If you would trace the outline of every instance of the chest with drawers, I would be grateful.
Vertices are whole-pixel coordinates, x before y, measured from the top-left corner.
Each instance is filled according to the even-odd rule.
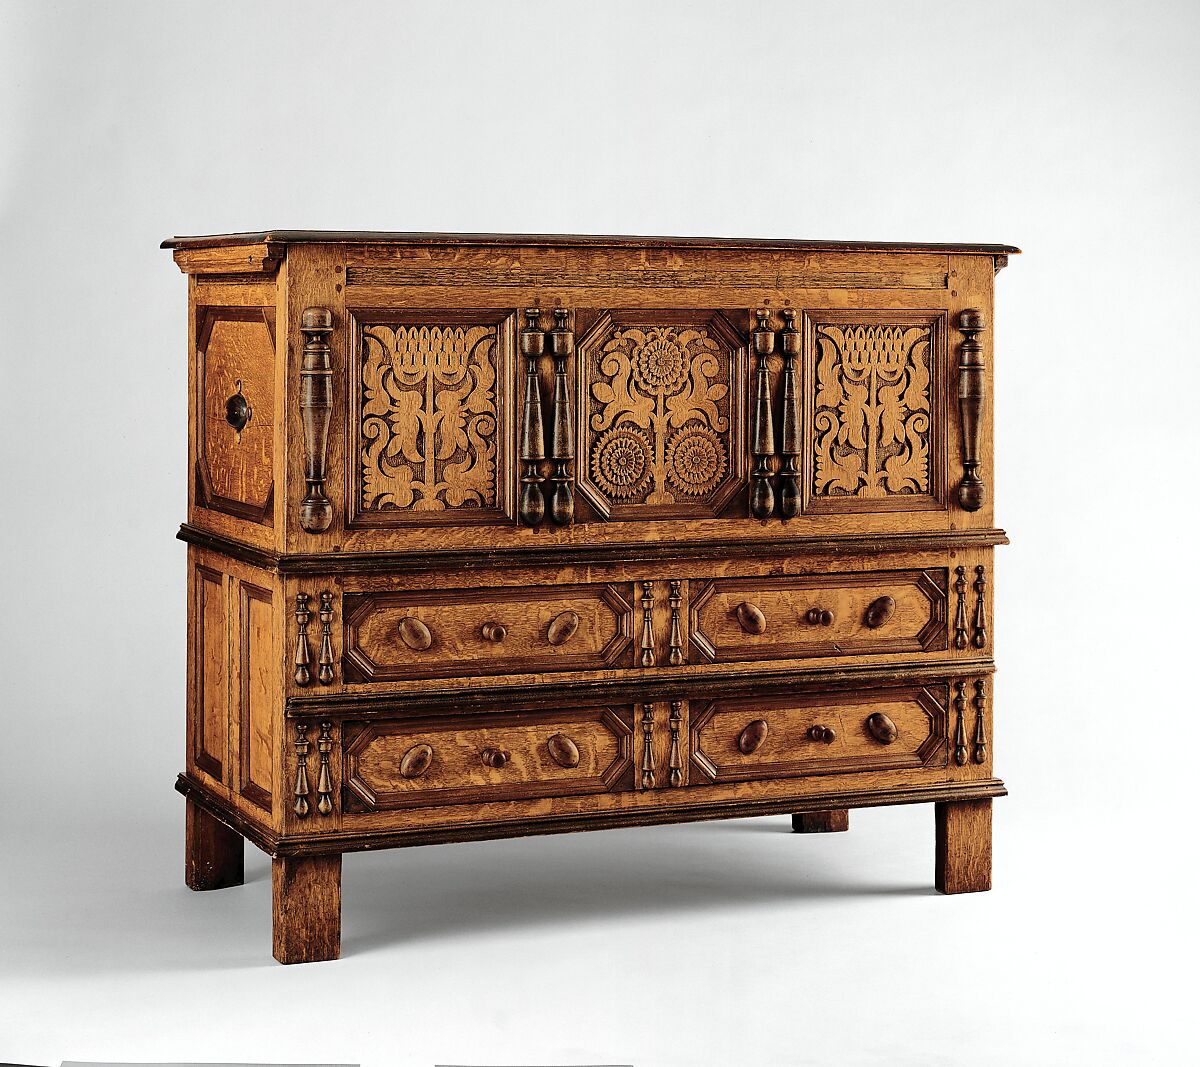
[[[992,799],[1006,791],[993,772],[993,547],[1006,541],[992,514],[992,309],[994,276],[1016,249],[1005,246],[274,231],[165,241],[188,280],[189,431],[187,739],[179,790],[186,798],[186,883],[197,890],[241,883],[245,838],[272,856],[275,958],[289,964],[339,955],[342,854],[375,848],[785,813],[798,833],[846,830],[851,807],[932,802],[935,812],[935,885],[949,894],[990,888]]]

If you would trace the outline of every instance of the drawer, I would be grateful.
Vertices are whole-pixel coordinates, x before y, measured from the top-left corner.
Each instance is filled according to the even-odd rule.
[[[628,788],[632,785],[632,707],[596,706],[559,711],[503,713],[347,724],[343,736],[347,812],[369,811],[599,793]]]
[[[373,682],[468,675],[492,675],[598,669],[632,665],[630,586],[591,584],[346,594],[345,601],[345,681]]]
[[[693,781],[723,782],[782,778],[903,768],[948,766],[947,710],[948,687],[944,685],[888,687],[765,698],[735,697],[691,704],[690,723]]]
[[[690,583],[690,641],[693,662],[717,662],[918,652],[947,649],[947,573],[944,569],[883,571],[855,574],[729,578]]]

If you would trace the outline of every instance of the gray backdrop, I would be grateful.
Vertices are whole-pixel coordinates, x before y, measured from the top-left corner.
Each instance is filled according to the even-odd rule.
[[[1200,4],[1093,3],[110,3],[0,3],[0,532],[4,577],[0,587],[0,1058],[50,1063],[60,1058],[495,1062],[1055,1064],[1180,1060],[1191,1013],[1169,961],[1196,936],[1191,774],[1195,697],[1196,275]],[[932,896],[932,817],[927,807],[855,814],[850,835],[792,839],[782,819],[415,850],[347,860],[343,961],[288,970],[270,963],[268,867],[255,853],[245,888],[198,896],[182,889],[182,801],[170,788],[183,759],[184,547],[173,538],[185,509],[185,279],[157,243],[166,236],[275,227],[665,234],[1015,242],[1027,251],[997,278],[997,518],[1014,540],[997,554],[998,768],[1013,796],[997,803],[995,893],[946,900]]]

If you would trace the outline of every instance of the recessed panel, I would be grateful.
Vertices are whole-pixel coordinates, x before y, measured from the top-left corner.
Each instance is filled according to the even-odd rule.
[[[612,519],[716,516],[745,481],[744,434],[745,351],[741,337],[725,317],[717,312],[662,312],[609,311],[601,313],[578,342],[576,365],[580,392],[579,441],[576,460],[580,489],[602,516]]]
[[[855,512],[939,509],[945,507],[945,361],[942,313],[867,312],[815,312],[807,317],[805,499],[809,512]]]
[[[355,402],[351,413],[350,440],[357,442],[349,457],[352,525],[451,525],[505,521],[511,514],[513,320],[510,315],[493,312],[378,312],[357,310],[352,323]]]

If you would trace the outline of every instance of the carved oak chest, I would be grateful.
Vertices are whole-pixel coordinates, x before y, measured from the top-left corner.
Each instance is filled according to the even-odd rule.
[[[992,548],[1007,541],[991,514],[993,277],[1016,249],[1005,246],[307,232],[278,232],[167,240],[189,284],[188,612],[185,878],[194,890],[240,883],[244,837],[272,855],[275,957],[286,964],[339,955],[341,854],[383,847],[781,813],[802,833],[846,829],[850,807],[933,802],[936,814],[936,886],[949,894],[990,888],[991,799],[1006,791],[993,772]]]

